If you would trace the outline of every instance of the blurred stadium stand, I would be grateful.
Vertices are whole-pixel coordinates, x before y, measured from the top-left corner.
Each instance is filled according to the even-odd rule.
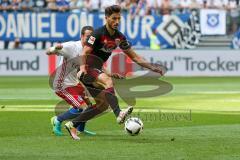
[[[227,36],[223,35],[225,36],[202,36],[199,41],[199,43],[198,43],[196,48],[199,49],[214,49],[218,48],[223,49],[227,49],[229,48],[229,44],[230,44],[232,40],[232,36]]]
[[[169,15],[190,14],[191,16],[192,11],[197,12],[194,16],[192,22],[187,22],[190,27],[194,26],[195,30],[185,31],[190,29],[183,28],[181,32],[182,40],[187,44],[172,45],[172,48],[184,48],[188,49],[197,48],[209,48],[218,47],[229,48],[233,38],[233,36],[237,31],[240,25],[240,7],[239,0],[110,0],[42,0],[0,0],[0,11],[1,15],[8,13],[21,13],[30,12],[43,13],[47,12],[62,13],[84,13],[88,14],[97,13],[102,13],[105,7],[110,5],[117,4],[122,6],[124,13],[129,14],[133,21],[136,17],[143,17],[147,15],[158,16],[163,16],[163,21],[168,18]],[[226,11],[226,34],[222,35],[207,35],[199,34],[200,30],[199,26],[200,12],[203,9],[222,10]],[[12,41],[1,39],[0,46],[1,49],[19,48],[36,49],[45,48],[50,45],[49,42],[40,41],[38,42],[30,42],[24,41],[24,44],[17,44],[17,48],[15,43],[23,43],[20,37],[15,37]],[[143,47],[136,42],[135,47],[139,48]],[[168,48],[163,44],[160,49]],[[191,32],[191,36],[187,35]],[[215,22],[213,18],[212,22]]]

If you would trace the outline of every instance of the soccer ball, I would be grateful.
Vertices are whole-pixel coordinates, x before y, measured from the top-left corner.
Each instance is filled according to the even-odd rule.
[[[127,133],[132,136],[135,136],[142,132],[143,128],[143,123],[139,118],[135,117],[132,117],[126,120],[128,121],[125,122],[125,126],[124,128]]]

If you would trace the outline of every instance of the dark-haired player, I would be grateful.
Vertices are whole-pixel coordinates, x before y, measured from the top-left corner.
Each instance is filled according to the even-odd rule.
[[[84,133],[88,135],[94,135],[96,134],[85,129],[85,124],[87,120],[93,118],[97,114],[103,113],[104,111],[108,109],[108,105],[105,101],[106,101],[100,92],[103,90],[101,88],[97,88],[96,83],[94,86],[90,84],[91,85],[80,83],[77,77],[79,66],[79,59],[81,59],[81,54],[82,46],[84,46],[87,38],[93,31],[93,27],[89,26],[84,26],[81,31],[81,41],[71,41],[63,43],[59,43],[54,46],[50,47],[47,51],[47,55],[56,55],[61,56],[59,66],[56,71],[54,76],[51,78],[54,78],[52,82],[55,93],[69,104],[72,106],[69,110],[57,116],[51,117],[51,123],[53,127],[53,131],[55,135],[60,136],[62,135],[61,127],[61,123],[64,121],[69,120],[76,117],[81,114],[82,110],[87,108],[93,110],[94,114],[84,114],[84,118],[86,121],[81,122],[77,128],[80,133]],[[86,95],[86,88],[94,99],[96,104],[92,106],[88,99],[88,95]],[[108,75],[118,79],[123,77],[117,74],[112,74],[108,73]],[[97,86],[100,87],[100,85]]]
[[[127,41],[126,37],[118,30],[121,18],[121,7],[117,5],[106,7],[105,12],[106,25],[103,26],[95,30],[92,34],[87,40],[86,46],[84,46],[82,53],[83,56],[82,61],[82,65],[80,66],[80,70],[84,76],[83,79],[84,83],[88,83],[90,84],[94,82],[98,83],[103,84],[105,96],[116,117],[119,124],[123,123],[127,115],[131,113],[134,107],[130,106],[124,111],[122,111],[119,106],[117,98],[114,91],[112,78],[106,74],[102,69],[104,62],[106,62],[114,49],[118,47],[136,63],[145,68],[149,69],[162,75],[164,74],[162,69],[147,62],[141,57],[131,48],[131,44]],[[65,125],[71,135],[75,134],[77,126],[81,123],[81,116],[74,119],[66,125]]]

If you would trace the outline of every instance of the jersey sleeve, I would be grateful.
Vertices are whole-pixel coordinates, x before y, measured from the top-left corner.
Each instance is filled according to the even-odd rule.
[[[94,47],[99,43],[100,37],[100,33],[98,31],[94,31],[87,39],[86,41],[86,45],[93,48]]]
[[[74,47],[75,49],[74,43],[70,42],[64,42],[66,43],[62,43],[63,47],[61,50],[57,51],[59,54],[59,55],[67,58],[71,58]]]
[[[131,45],[130,41],[128,41],[126,37],[120,32],[120,39],[119,48],[123,50],[123,51],[126,50],[130,49],[132,45]]]

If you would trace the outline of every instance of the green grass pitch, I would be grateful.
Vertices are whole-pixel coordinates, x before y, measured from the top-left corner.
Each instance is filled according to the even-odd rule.
[[[163,79],[173,85],[173,90],[169,93],[163,96],[148,98],[139,98],[136,105],[134,115],[140,117],[144,123],[144,130],[141,135],[133,137],[125,134],[123,127],[116,124],[115,119],[112,113],[108,113],[102,116],[89,121],[87,125],[87,129],[97,132],[97,136],[91,137],[82,135],[80,141],[73,141],[64,129],[63,130],[65,135],[61,137],[54,136],[51,132],[50,119],[54,114],[54,107],[60,100],[49,87],[48,82],[48,77],[0,77],[0,160],[49,160],[81,159],[88,160],[124,159],[131,160],[209,160],[240,160],[240,77],[231,78],[223,77],[216,78],[198,77],[194,78],[174,77],[167,77]],[[127,105],[120,100],[121,107]],[[146,86],[138,89],[148,89]]]

